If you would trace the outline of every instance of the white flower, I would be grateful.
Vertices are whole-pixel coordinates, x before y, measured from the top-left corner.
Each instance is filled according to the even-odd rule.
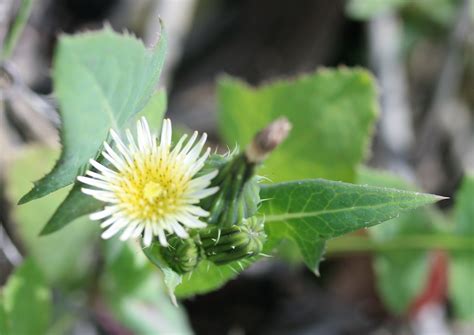
[[[108,228],[101,234],[102,238],[107,239],[121,232],[120,240],[125,240],[142,235],[144,244],[149,247],[154,236],[158,236],[161,245],[168,246],[165,233],[174,233],[181,238],[188,238],[187,228],[201,228],[207,225],[199,219],[210,214],[198,206],[200,200],[216,192],[218,187],[209,187],[211,181],[217,174],[217,170],[195,178],[196,173],[202,168],[210,152],[210,148],[200,157],[207,135],[204,133],[196,144],[197,132],[185,143],[187,136],[183,136],[172,149],[171,144],[171,123],[169,119],[163,121],[160,143],[158,145],[156,136],[151,133],[146,120],[143,118],[137,122],[137,135],[135,140],[130,130],[126,130],[128,145],[126,145],[114,130],[109,131],[115,144],[115,149],[105,142],[102,155],[110,163],[109,168],[91,158],[90,163],[97,171],[87,171],[86,175],[76,178],[81,182],[95,188],[82,188],[82,192],[91,196],[107,204],[103,210],[90,215],[91,220],[104,220],[101,224],[101,228]]]

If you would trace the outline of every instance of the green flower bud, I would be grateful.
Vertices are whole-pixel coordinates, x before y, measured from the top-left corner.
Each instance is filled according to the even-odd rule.
[[[208,259],[218,265],[226,264],[235,261],[258,255],[262,250],[266,237],[263,228],[263,221],[253,217],[248,219],[244,219],[240,224],[227,227],[212,227],[199,233],[202,247],[207,258]]]
[[[206,221],[211,225],[215,225],[221,227],[230,227],[239,223],[245,218],[251,217],[256,213],[258,205],[260,201],[259,194],[259,188],[255,174],[255,163],[250,163],[244,154],[226,156],[214,156],[209,159],[208,168],[217,168],[219,172],[212,182],[212,186],[219,186],[219,191],[210,197],[201,201],[200,206],[211,213]]]
[[[160,246],[161,255],[168,265],[177,273],[182,274],[192,271],[198,264],[200,259],[200,254],[199,249],[195,242],[192,238],[186,239],[182,239],[173,235],[168,238],[169,247],[164,247]]]

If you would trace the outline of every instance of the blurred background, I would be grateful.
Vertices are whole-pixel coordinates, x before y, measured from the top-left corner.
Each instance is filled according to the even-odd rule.
[[[11,190],[11,167],[24,150],[39,144],[58,148],[57,129],[59,121],[52,92],[51,65],[54,48],[59,35],[101,28],[106,21],[117,31],[129,31],[143,39],[147,46],[156,40],[160,16],[166,26],[169,42],[167,57],[160,84],[168,93],[168,116],[182,127],[208,132],[214,144],[219,144],[216,117],[216,78],[224,73],[236,76],[253,85],[312,72],[321,67],[356,66],[370,69],[378,80],[381,112],[367,165],[393,172],[416,185],[422,191],[453,197],[466,171],[474,169],[474,7],[470,0],[259,0],[33,0],[31,14],[10,60],[2,64],[0,82],[0,286],[5,283],[10,273],[25,252],[24,240],[17,229]],[[347,334],[474,334],[473,323],[458,323],[452,318],[449,301],[446,297],[446,257],[434,252],[424,289],[406,312],[396,315],[389,310],[378,293],[372,262],[373,255],[366,253],[333,253],[321,265],[322,277],[317,277],[297,262],[291,265],[273,259],[257,264],[218,291],[183,301],[182,311],[186,311],[189,326],[196,334]],[[107,308],[99,306],[84,312],[77,305],[79,318],[63,333],[80,334],[127,334],[134,333],[107,314]],[[19,0],[0,0],[0,44],[5,36],[20,6]],[[438,212],[450,212],[452,200],[443,202]],[[172,327],[162,333],[182,333]],[[167,319],[158,313],[151,318]],[[474,290],[474,284],[464,288]]]

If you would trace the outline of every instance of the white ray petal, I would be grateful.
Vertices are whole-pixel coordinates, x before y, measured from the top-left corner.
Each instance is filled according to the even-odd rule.
[[[116,234],[123,228],[127,225],[127,221],[124,219],[116,221],[114,224],[113,224],[106,230],[101,234],[101,237],[104,239],[108,239],[115,235]]]
[[[198,133],[196,130],[192,135],[190,139],[188,141],[184,148],[181,150],[180,155],[182,157],[186,155],[189,150],[190,150],[196,139],[198,135]]]
[[[143,241],[145,246],[150,246],[152,241],[153,235],[153,233],[152,228],[148,222],[145,226],[144,233]]]
[[[116,144],[118,149],[120,152],[124,157],[129,164],[133,163],[132,162],[132,161],[129,150],[128,149],[124,142],[123,142],[118,134],[112,129],[110,131],[112,138]]]
[[[210,212],[206,211],[200,207],[196,206],[186,206],[184,210],[188,212],[197,216],[207,216],[210,214],[208,213]]]
[[[135,238],[139,237],[142,233],[144,229],[144,225],[143,223],[139,223],[137,227],[135,229],[132,234],[132,237]]]
[[[120,240],[124,241],[129,239],[132,235],[133,233],[140,221],[136,220],[135,220],[130,223],[129,222],[127,226],[124,230],[120,237]]]
[[[168,243],[164,232],[161,228],[158,232],[158,236],[160,243],[163,247],[167,247],[168,245]]]
[[[188,233],[185,230],[177,221],[173,219],[168,221],[173,230],[179,238],[185,239],[189,237]]]
[[[104,190],[110,190],[114,189],[114,185],[113,184],[98,180],[93,178],[83,176],[79,176],[78,175],[77,180],[85,184],[103,189]]]
[[[103,210],[93,213],[89,215],[89,219],[94,221],[103,219],[104,218],[111,215],[119,210],[119,207],[117,206],[106,206]]]
[[[207,197],[216,193],[219,189],[219,187],[213,187],[202,190],[197,190],[187,194],[185,195],[190,198],[203,199]]]
[[[98,170],[102,172],[104,175],[117,176],[117,173],[101,164],[96,161],[90,158],[89,163]]]

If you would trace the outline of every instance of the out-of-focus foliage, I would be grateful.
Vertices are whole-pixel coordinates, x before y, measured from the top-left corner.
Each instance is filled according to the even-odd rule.
[[[393,10],[398,8],[409,3],[411,0],[351,0],[347,2],[346,10],[347,14],[354,19],[365,20],[387,11]]]
[[[173,333],[186,334],[192,334],[182,308],[176,308],[167,297],[159,274],[154,267],[142,253],[138,244],[127,244],[115,239],[105,242],[105,270],[100,280],[102,290],[105,296],[108,305],[116,318],[135,334]]]
[[[416,297],[420,295],[426,284],[429,267],[429,250],[405,250],[401,249],[394,251],[380,251],[375,253],[374,267],[377,277],[377,285],[382,298],[386,306],[393,312],[397,314],[405,314]],[[424,207],[402,214],[398,217],[369,229],[369,234],[374,241],[382,244],[395,238],[402,238],[406,236],[418,235],[426,236],[434,232],[435,228],[433,224],[435,217],[432,209]],[[391,187],[413,191],[416,189],[399,177],[390,174],[386,172],[363,168],[359,170],[358,183],[363,184]]]
[[[0,334],[5,335],[34,334],[45,334],[51,320],[52,314],[52,295],[49,289],[46,285],[44,278],[40,270],[31,259],[25,259],[24,261],[9,278],[7,283],[0,293]]]
[[[469,250],[452,252],[451,256],[449,284],[449,288],[454,307],[454,310],[458,318],[466,320],[474,320],[474,291],[473,287],[474,271],[474,242]],[[458,192],[455,199],[456,203],[455,208],[455,233],[464,236],[474,237],[474,175],[467,175],[464,179],[461,188]]]
[[[291,136],[279,147],[278,152],[268,158],[260,172],[274,182],[310,178],[322,178],[352,182],[356,173],[356,167],[364,159],[377,115],[377,94],[372,76],[366,70],[341,68],[334,70],[321,70],[313,74],[288,81],[280,81],[255,89],[235,80],[227,78],[219,82],[219,127],[224,140],[231,147],[237,144],[242,147],[248,144],[255,133],[279,116],[286,116],[293,125]]]
[[[20,206],[14,206],[12,216],[15,221],[18,234],[25,246],[28,253],[43,273],[48,282],[53,284],[70,285],[78,284],[80,280],[85,279],[89,271],[93,256],[92,247],[98,239],[99,227],[85,218],[80,219],[56,234],[43,237],[39,235],[41,228],[64,198],[69,190],[63,189],[49,195],[37,201]],[[35,179],[44,174],[58,156],[58,151],[42,147],[31,147],[22,152],[9,168],[7,176],[7,196],[11,203],[16,203],[21,196],[28,190],[30,181]]]
[[[6,36],[4,38],[3,44],[0,48],[0,61],[7,59],[11,56],[19,38],[28,20],[31,10],[33,4],[33,0],[22,0],[18,12],[14,21]]]
[[[414,21],[418,19],[422,21],[428,19],[439,25],[448,25],[452,20],[457,7],[461,1],[455,0],[382,0],[349,0],[346,6],[346,12],[349,17],[360,20],[368,20],[384,13],[392,11],[401,11],[402,14]]]

